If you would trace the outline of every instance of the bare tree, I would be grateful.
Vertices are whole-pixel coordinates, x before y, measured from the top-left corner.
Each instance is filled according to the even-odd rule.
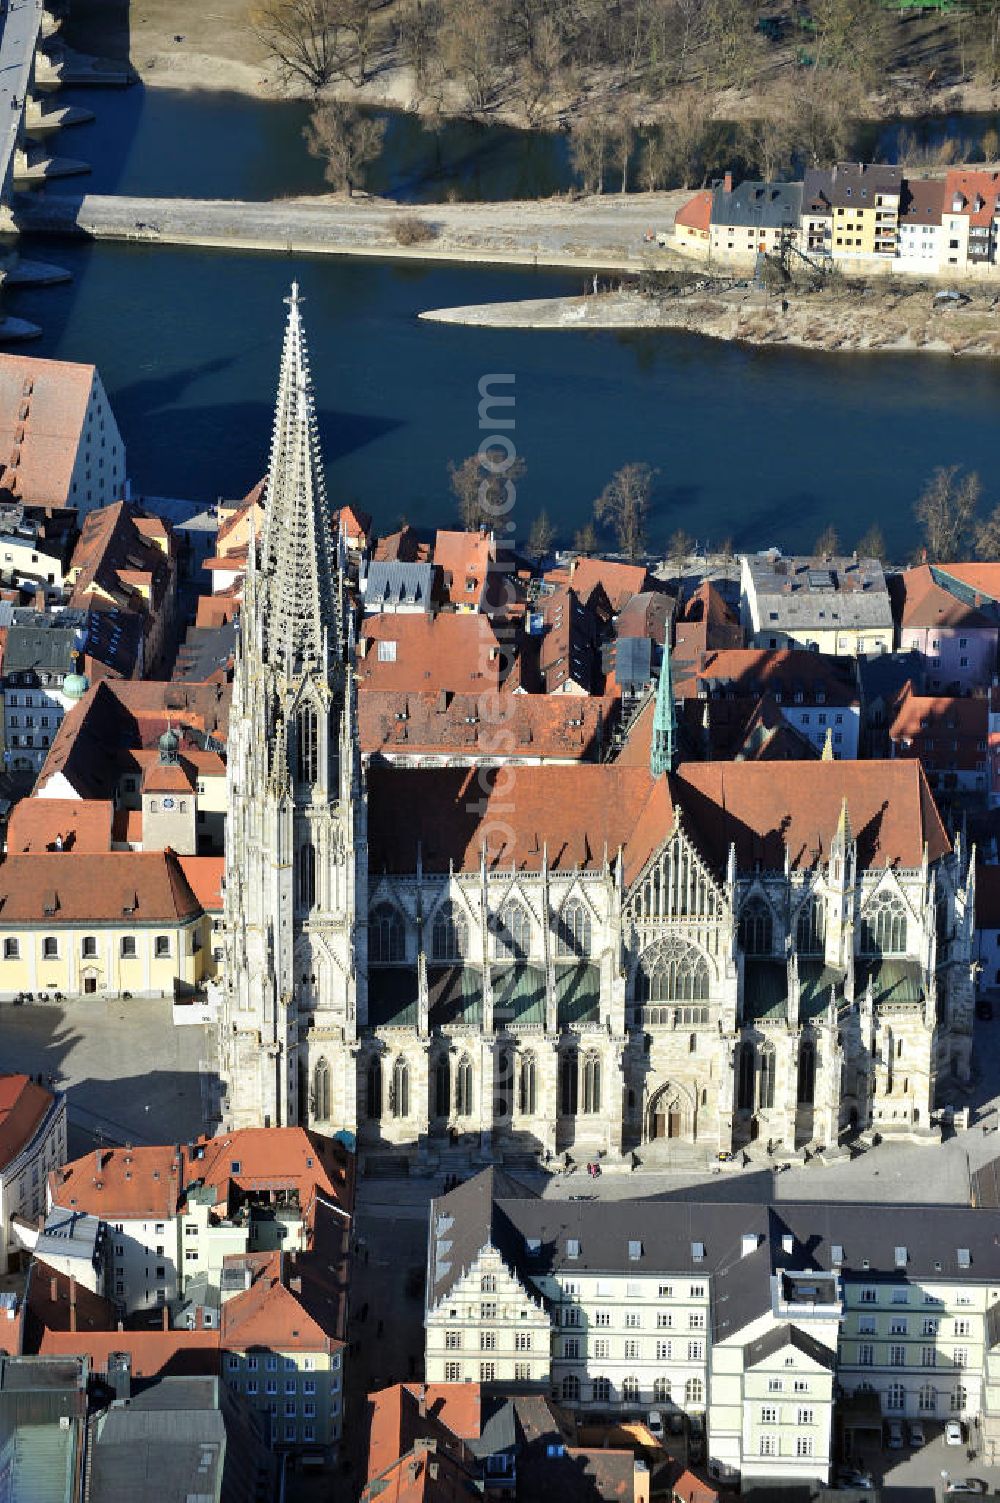
[[[484,113],[496,104],[502,93],[505,76],[505,37],[501,8],[491,0],[462,0],[462,4],[450,6],[441,39],[442,55],[446,74],[462,83],[471,110],[476,113]]]
[[[959,560],[967,550],[973,536],[975,519],[982,487],[978,473],[972,472],[962,475],[958,465],[936,468],[914,506],[914,513],[923,530],[924,544],[928,557],[935,562],[947,562]]]
[[[539,564],[551,552],[555,539],[555,529],[549,518],[547,512],[543,509],[533,521],[530,531],[527,551],[530,558]]]
[[[509,462],[505,451],[498,447],[468,457],[458,465],[450,461],[448,467],[451,489],[456,499],[463,530],[476,531],[481,527],[495,529],[501,517],[509,511],[510,487],[522,478],[526,471],[524,460],[516,458]]]
[[[310,154],[325,162],[324,177],[339,190],[352,194],[355,188],[363,184],[366,168],[380,156],[386,128],[386,121],[360,111],[344,101],[330,101],[317,106],[303,132]]]
[[[691,535],[682,528],[677,528],[668,540],[667,549],[667,557],[678,571],[693,553],[695,546],[695,541]]]
[[[600,545],[598,536],[593,523],[588,521],[574,534],[573,547],[575,552],[584,556],[590,556],[597,553]]]
[[[814,554],[818,557],[831,557],[838,553],[840,545],[838,533],[833,525],[829,523],[814,543]]]
[[[634,462],[625,465],[615,474],[594,503],[594,514],[597,521],[611,526],[618,540],[621,550],[633,561],[644,552],[646,537],[646,525],[651,495],[654,472],[647,463]]]
[[[570,159],[575,172],[582,178],[585,191],[599,194],[604,192],[604,180],[608,157],[609,121],[602,113],[588,115],[570,126]]]
[[[1000,155],[1000,135],[995,128],[991,127],[984,132],[981,145],[982,158],[987,163],[995,163]]]
[[[616,112],[610,123],[609,140],[611,165],[621,172],[621,192],[626,194],[628,186],[628,173],[631,156],[635,126],[634,116],[630,110],[624,107]]]
[[[794,151],[797,145],[792,121],[779,110],[758,115],[739,126],[738,139],[741,151],[765,181],[772,181],[783,175],[791,166]]]
[[[257,0],[250,12],[251,29],[263,47],[274,59],[284,79],[303,82],[316,93],[341,71],[335,17],[335,0]]]
[[[979,523],[975,530],[975,552],[979,559],[989,561],[1000,561],[1000,506],[996,506],[987,517]]]
[[[856,551],[859,557],[882,560],[885,558],[886,550],[884,535],[878,523],[873,523],[859,539],[856,546]]]
[[[658,112],[646,134],[640,166],[643,183],[649,189],[675,185],[689,187],[703,180],[706,172],[710,126],[710,105],[706,96],[698,90],[686,90],[676,96],[672,103]]]
[[[818,73],[810,69],[807,74],[796,82],[785,101],[795,148],[814,166],[822,166],[844,158],[852,142],[854,130],[853,121],[862,111],[862,92],[850,76],[837,73]]]

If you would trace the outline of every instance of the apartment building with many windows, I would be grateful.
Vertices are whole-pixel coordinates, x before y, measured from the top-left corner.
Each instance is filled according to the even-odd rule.
[[[545,1389],[583,1418],[594,1413],[642,1414],[650,1408],[703,1416],[707,1424],[709,1472],[722,1480],[772,1477],[825,1482],[837,1453],[838,1402],[865,1395],[885,1418],[974,1419],[984,1410],[984,1384],[1000,1352],[1000,1272],[994,1251],[1000,1234],[1000,1208],[799,1204],[768,1206],[668,1200],[602,1203],[540,1199],[501,1170],[490,1170],[432,1203],[426,1306],[426,1375],[429,1382],[529,1383]]]

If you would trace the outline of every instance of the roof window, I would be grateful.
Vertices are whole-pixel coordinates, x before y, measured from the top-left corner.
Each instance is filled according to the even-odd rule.
[[[691,1252],[692,1260],[699,1263],[704,1261],[705,1253],[705,1247],[703,1243],[699,1241],[695,1241],[691,1243]]]
[[[894,1250],[894,1257],[895,1267],[901,1269],[906,1267],[908,1261],[907,1248],[904,1246],[896,1246]]]
[[[581,1249],[580,1242],[577,1238],[568,1238],[566,1244],[566,1253],[568,1258],[573,1259],[579,1258]]]
[[[629,1240],[628,1247],[628,1255],[630,1260],[635,1261],[639,1260],[642,1256],[643,1252],[643,1246],[641,1240],[634,1240]]]
[[[966,1248],[959,1248],[957,1251],[957,1258],[959,1269],[969,1269],[971,1265],[971,1259],[970,1250]]]

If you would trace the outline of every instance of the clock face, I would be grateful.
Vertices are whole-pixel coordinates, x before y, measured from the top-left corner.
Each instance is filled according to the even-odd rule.
[[[171,797],[165,797],[162,802],[164,810],[170,810],[174,808],[175,800]]]

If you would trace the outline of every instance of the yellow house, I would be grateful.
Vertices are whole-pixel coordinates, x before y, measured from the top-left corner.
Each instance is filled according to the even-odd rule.
[[[898,221],[903,170],[899,167],[867,164],[839,163],[830,171],[830,200],[832,212],[832,254],[834,259],[896,255],[898,241]]]
[[[0,997],[9,998],[19,993],[116,994],[156,997],[198,987],[212,971],[211,924],[175,852],[167,851],[90,853],[67,851],[10,856],[0,867]]]

